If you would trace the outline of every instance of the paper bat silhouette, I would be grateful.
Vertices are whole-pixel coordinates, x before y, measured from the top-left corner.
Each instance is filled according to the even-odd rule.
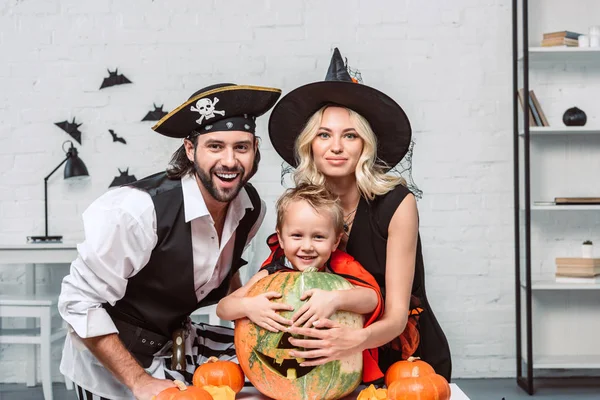
[[[125,84],[132,83],[128,78],[123,75],[118,73],[118,68],[113,72],[112,73],[109,69],[108,71],[109,73],[109,77],[104,78],[100,88],[101,89],[112,86]]]
[[[77,124],[75,123],[75,119],[74,117],[72,122],[67,121],[67,120],[60,122],[55,123],[55,124],[67,133],[80,144],[81,144],[81,134],[83,134],[79,131],[78,127],[82,125],[83,124]]]
[[[126,144],[127,143],[125,139],[119,136],[111,129],[108,130],[112,137],[114,143],[115,142],[120,142],[124,144]]]
[[[115,176],[113,180],[109,186],[109,188],[112,187],[125,185],[136,181],[137,180],[135,176],[133,175],[129,175],[128,172],[129,167],[125,171],[117,170],[121,173],[120,174],[119,176]]]
[[[162,110],[164,105],[159,106],[161,107],[155,106],[157,105],[153,103],[154,109],[153,111],[149,111],[142,120],[143,121],[158,121],[163,117],[169,113],[167,112]]]

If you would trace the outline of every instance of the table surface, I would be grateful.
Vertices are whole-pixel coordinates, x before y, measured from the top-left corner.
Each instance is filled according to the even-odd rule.
[[[0,244],[0,250],[42,250],[65,249],[76,249],[77,244],[73,243],[24,243],[20,244]]]
[[[23,244],[0,244],[0,264],[40,264],[51,265],[71,263],[77,256],[77,247],[75,243],[25,243]]]
[[[269,398],[261,394],[253,387],[245,387],[242,391],[236,395],[236,400],[268,400]],[[450,400],[470,400],[462,390],[455,384],[451,383],[450,385],[451,389],[451,396]],[[362,385],[352,394],[344,398],[343,400],[347,400],[356,399],[360,390],[365,389]]]

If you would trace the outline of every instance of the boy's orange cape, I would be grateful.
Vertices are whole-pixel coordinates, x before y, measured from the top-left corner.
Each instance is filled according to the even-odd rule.
[[[337,275],[341,276],[354,285],[373,289],[377,293],[378,299],[378,303],[374,311],[366,317],[365,328],[382,316],[384,309],[384,300],[379,285],[371,274],[363,268],[361,264],[348,254],[339,250],[335,250],[331,255],[328,266],[331,271]],[[415,318],[410,318],[406,328],[400,337],[395,339],[391,342],[391,346],[397,350],[402,350],[402,357],[407,358],[415,352],[419,343],[419,334],[417,326],[418,314],[413,314],[416,310],[410,310],[409,315],[415,315]],[[373,349],[367,349],[363,351],[363,382],[367,383],[375,381],[384,377],[384,374],[379,367],[378,362],[378,348]],[[271,254],[262,265],[261,270],[284,256],[283,251],[279,245],[276,234],[272,234],[266,241],[271,250]]]

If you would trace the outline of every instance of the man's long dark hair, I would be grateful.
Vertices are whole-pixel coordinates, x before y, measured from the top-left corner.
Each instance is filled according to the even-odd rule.
[[[194,162],[189,160],[186,153],[185,146],[181,144],[181,147],[176,150],[172,156],[166,171],[167,175],[170,179],[180,179],[186,175],[194,171]],[[259,146],[260,138],[256,137],[259,140],[253,145],[256,145],[255,159],[250,173],[247,179],[250,179],[257,172],[259,163],[261,158]],[[193,134],[186,138],[193,143],[194,149],[196,149],[199,134]]]

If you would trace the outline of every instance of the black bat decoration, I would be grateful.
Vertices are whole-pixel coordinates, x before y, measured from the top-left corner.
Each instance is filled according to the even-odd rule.
[[[81,145],[81,136],[82,132],[77,128],[83,124],[79,124],[75,123],[75,119],[74,117],[72,122],[67,121],[67,120],[60,122],[55,123],[55,125],[59,127],[67,133],[75,140]]]
[[[120,142],[124,144],[126,144],[127,143],[125,139],[119,136],[111,129],[108,130],[112,137],[114,143],[115,142]]]
[[[125,185],[136,181],[137,180],[135,176],[133,175],[129,175],[128,172],[129,167],[125,171],[121,171],[119,168],[120,175],[119,176],[115,176],[113,180],[109,186],[109,188],[112,187]]]
[[[100,89],[117,85],[132,83],[128,78],[123,75],[118,73],[118,69],[115,69],[114,73],[109,70],[108,69],[109,75],[109,77],[103,79],[103,81],[100,87]]]
[[[143,121],[158,121],[163,117],[169,113],[167,112],[162,110],[164,105],[159,106],[161,107],[155,106],[157,105],[153,103],[154,109],[153,111],[149,111],[142,120]]]

